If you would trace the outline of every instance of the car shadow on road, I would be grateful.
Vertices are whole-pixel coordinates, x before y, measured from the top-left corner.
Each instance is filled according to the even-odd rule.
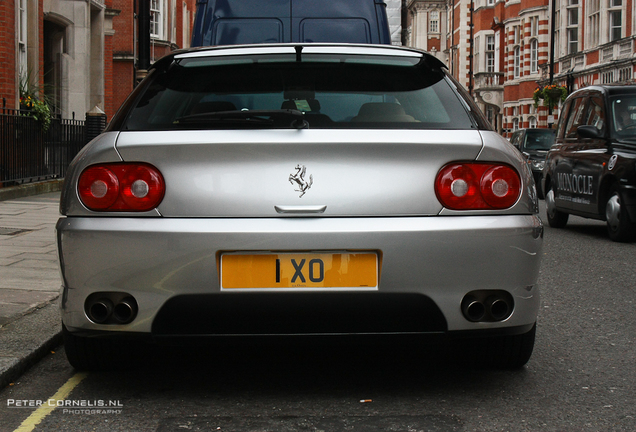
[[[126,371],[108,372],[92,373],[93,379],[102,379],[112,386],[114,381],[121,381],[138,389],[162,391],[178,388],[189,394],[207,394],[211,392],[227,395],[253,394],[260,392],[270,394],[337,394],[341,392],[348,394],[399,393],[425,388],[430,391],[452,388],[465,388],[486,389],[497,384],[496,375],[500,377],[524,373],[524,369],[513,371],[501,371],[479,367],[471,362],[470,352],[459,344],[433,338],[401,336],[390,338],[368,336],[353,338],[272,338],[216,339],[213,344],[204,346],[152,346],[141,355],[140,366]]]

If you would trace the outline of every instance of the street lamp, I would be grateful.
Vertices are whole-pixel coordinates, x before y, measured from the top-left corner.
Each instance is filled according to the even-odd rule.
[[[549,85],[553,85],[554,75],[554,54],[555,32],[556,5],[556,0],[551,0],[551,8],[550,31],[550,49],[549,56],[550,54],[549,77]],[[552,107],[551,103],[548,107],[548,122],[549,128],[553,128],[552,127],[554,120],[552,111]],[[552,123],[549,121],[552,120]]]

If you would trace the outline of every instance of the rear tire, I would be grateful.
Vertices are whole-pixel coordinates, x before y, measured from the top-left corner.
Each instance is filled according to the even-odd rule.
[[[66,355],[69,362],[76,370],[89,371],[117,370],[133,367],[136,363],[138,355],[138,346],[129,341],[122,341],[104,338],[94,337],[87,337],[77,336],[70,332],[64,325],[62,330]]]
[[[623,202],[621,198],[618,186],[614,184],[609,191],[609,198],[606,204],[606,217],[608,234],[611,240],[618,242],[630,242],[634,240],[636,236],[636,225],[630,219],[625,206],[620,204]]]
[[[566,226],[569,216],[569,214],[560,211],[556,209],[556,205],[554,197],[554,192],[551,188],[545,195],[546,208],[547,220],[550,227],[557,228],[562,228]]]

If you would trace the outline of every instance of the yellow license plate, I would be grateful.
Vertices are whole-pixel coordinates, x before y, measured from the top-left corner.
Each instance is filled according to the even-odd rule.
[[[345,252],[328,253],[262,253],[248,254],[240,253],[222,254],[221,259],[221,290],[235,289],[378,289],[378,261],[376,253],[368,252],[357,252],[353,253]]]

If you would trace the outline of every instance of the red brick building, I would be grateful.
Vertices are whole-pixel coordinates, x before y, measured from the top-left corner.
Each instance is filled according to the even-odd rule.
[[[548,109],[540,102],[536,108],[533,94],[536,88],[550,84],[550,75],[554,84],[568,87],[570,91],[591,84],[618,83],[633,83],[636,75],[636,23],[633,18],[636,14],[636,2],[632,0],[554,0],[554,4],[549,0],[405,0],[408,15],[405,34],[405,44],[434,52],[447,63],[451,72],[472,94],[495,128],[506,136],[518,128],[549,127]],[[436,9],[447,22],[439,49],[435,44],[437,26],[430,14]],[[552,35],[551,22],[554,13],[554,68],[550,74],[550,50]],[[558,107],[550,120],[557,121]]]
[[[134,87],[138,78],[136,63],[137,59],[137,23],[135,19],[135,2],[128,0],[106,0],[111,6],[114,34],[110,35],[111,57],[110,67],[112,71],[109,85],[111,90],[106,92],[108,96],[105,103],[105,111],[110,119]],[[151,20],[150,24],[151,34],[151,63],[178,48],[186,48],[190,46],[191,32],[197,0],[150,0]]]
[[[0,2],[0,60],[3,66],[0,78],[0,95],[6,108],[19,108],[20,90],[28,90],[39,98],[47,98],[56,113],[65,118],[83,118],[85,113],[96,107],[104,111],[109,120],[135,85],[137,53],[136,13],[138,0],[12,0]],[[189,46],[196,0],[147,0],[150,8],[151,46],[151,62],[174,49]]]

